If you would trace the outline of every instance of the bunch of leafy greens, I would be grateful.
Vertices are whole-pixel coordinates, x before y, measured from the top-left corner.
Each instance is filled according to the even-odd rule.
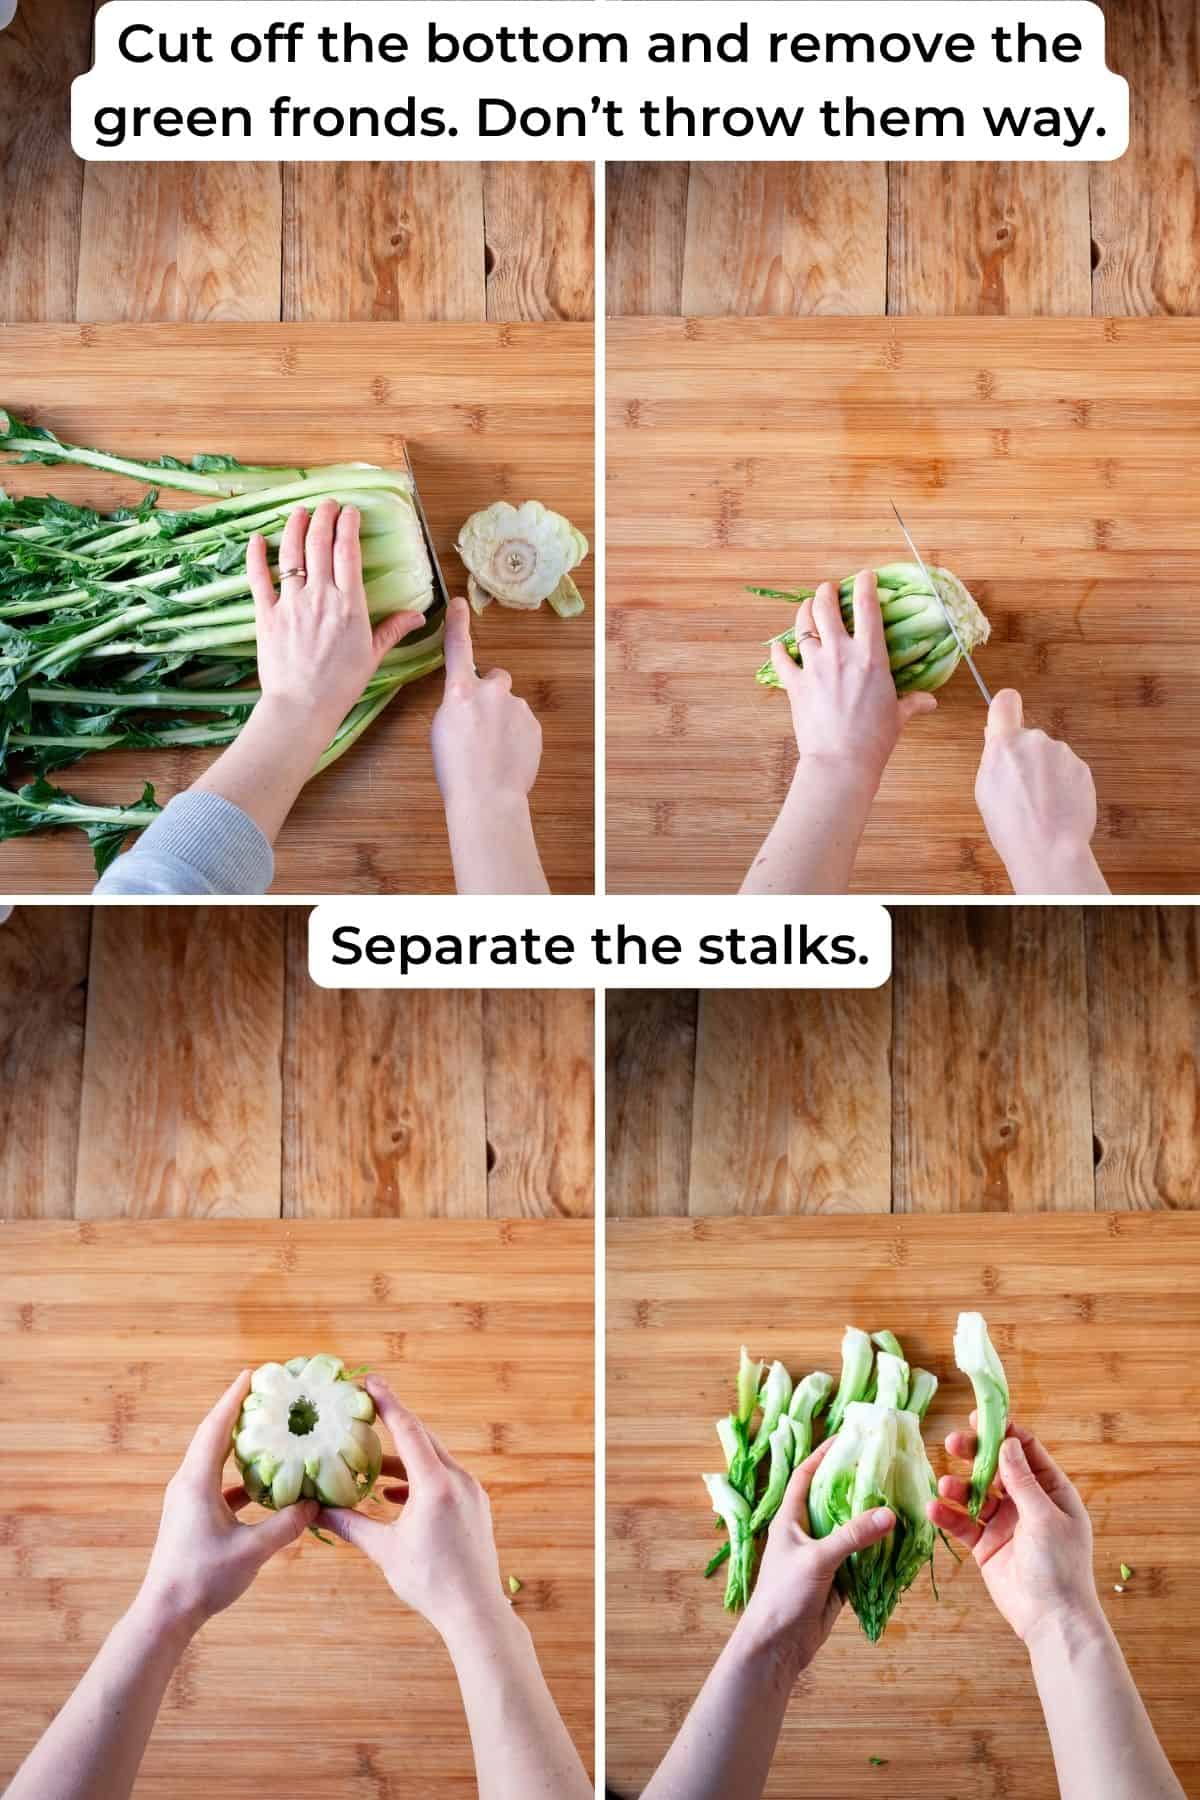
[[[932,1560],[937,1533],[927,1516],[927,1504],[937,1495],[920,1428],[939,1384],[928,1370],[910,1367],[894,1334],[847,1327],[843,1336],[841,1377],[835,1394],[831,1376],[817,1371],[794,1385],[783,1363],[762,1364],[741,1350],[734,1410],[716,1423],[726,1471],[703,1478],[727,1538],[705,1569],[709,1576],[728,1561],[725,1607],[734,1612],[747,1604],[756,1576],[757,1554],[794,1470],[809,1454],[823,1418],[823,1439],[835,1438],[813,1476],[807,1503],[812,1534],[823,1538],[859,1514],[885,1506],[895,1512],[896,1525],[881,1542],[846,1559],[837,1580],[869,1639],[878,1641],[903,1593]],[[981,1316],[963,1314],[955,1342],[959,1366],[972,1377],[980,1410],[980,1450],[974,1474],[971,1510],[975,1513],[995,1473],[999,1445],[1007,1426],[1008,1390]]]
[[[962,581],[948,569],[935,567],[926,572],[913,563],[893,563],[875,570],[889,664],[898,693],[933,691],[946,684],[961,661],[960,641],[969,653],[989,640],[990,623]],[[854,575],[841,580],[838,591],[840,609],[847,631],[854,632]],[[747,590],[758,597],[780,599],[796,607],[815,596],[816,589],[790,591],[753,587]],[[769,642],[781,642],[794,661],[803,663],[794,625]],[[756,680],[763,686],[778,687],[782,684],[770,658],[757,671]],[[947,622],[947,614],[954,620],[958,640]]]
[[[100,750],[225,746],[237,736],[257,700],[254,607],[245,566],[249,538],[261,531],[274,564],[291,511],[328,498],[360,510],[366,595],[373,621],[402,609],[431,615],[425,627],[390,652],[336,732],[313,774],[337,760],[358,740],[402,687],[441,666],[443,621],[433,613],[433,575],[408,472],[355,464],[311,470],[251,467],[219,454],[137,461],[75,446],[0,409],[0,448],[14,462],[47,465],[76,464],[139,481],[148,489],[138,505],[105,514],[50,496],[0,498],[0,839],[73,825],[87,833],[101,874],[130,834],[151,822],[159,808],[149,783],[135,804],[92,806],[48,782],[46,776]],[[161,488],[203,497],[205,504],[172,511],[158,505]]]

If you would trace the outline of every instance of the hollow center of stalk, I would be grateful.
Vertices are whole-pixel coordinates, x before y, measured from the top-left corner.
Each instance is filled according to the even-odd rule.
[[[289,1430],[292,1434],[300,1436],[308,1435],[314,1429],[319,1417],[318,1410],[314,1403],[306,1398],[302,1397],[292,1403],[289,1410],[288,1421]]]

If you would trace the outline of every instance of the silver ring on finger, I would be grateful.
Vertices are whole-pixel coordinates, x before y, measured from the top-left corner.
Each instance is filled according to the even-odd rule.
[[[821,641],[818,633],[812,630],[808,630],[796,636],[795,641],[798,644],[808,641],[814,641],[819,643]]]
[[[281,582],[291,579],[306,579],[306,570],[302,568],[283,571],[281,571],[279,578]]]

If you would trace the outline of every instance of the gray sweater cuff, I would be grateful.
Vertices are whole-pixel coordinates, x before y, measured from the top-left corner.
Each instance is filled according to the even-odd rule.
[[[189,790],[174,798],[127,852],[116,859],[92,891],[99,896],[149,894],[180,895],[265,893],[275,872],[271,843],[247,814],[231,802],[212,792]]]

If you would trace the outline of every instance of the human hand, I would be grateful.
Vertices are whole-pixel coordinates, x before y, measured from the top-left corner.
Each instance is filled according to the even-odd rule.
[[[1080,1495],[1034,1434],[1010,1422],[1001,1451],[998,1479],[976,1522],[965,1510],[970,1481],[960,1476],[944,1475],[937,1484],[940,1498],[926,1507],[930,1521],[972,1551],[988,1590],[1002,1615],[1027,1647],[1045,1622],[1091,1625],[1102,1619],[1092,1562],[1092,1527]],[[975,1432],[952,1432],[945,1441],[951,1457],[972,1460],[977,1446]]]
[[[280,589],[278,596],[270,576],[267,544],[260,533],[248,545],[247,568],[255,604],[259,676],[264,703],[320,724],[320,736],[327,741],[357,701],[386,653],[424,622],[418,612],[395,612],[372,629],[363,580],[359,511],[323,499],[311,517],[303,506],[294,510],[286,524],[279,553]]]
[[[1024,726],[1022,699],[1015,690],[1005,689],[994,695],[988,715],[984,748],[975,785],[976,800],[991,842],[1006,867],[1016,892],[1108,892],[1089,848],[1097,823],[1097,800],[1091,770],[1065,743]]]
[[[791,1673],[798,1674],[810,1663],[827,1638],[842,1608],[843,1599],[835,1584],[836,1573],[847,1556],[880,1541],[896,1524],[894,1513],[885,1507],[857,1516],[822,1540],[811,1537],[807,1501],[812,1479],[832,1440],[827,1439],[793,1472],[783,1500],[770,1529],[756,1587],[739,1628],[753,1641],[768,1645],[792,1662]]]
[[[263,1565],[280,1549],[295,1541],[318,1514],[316,1502],[302,1502],[272,1514],[254,1527],[240,1522],[235,1513],[250,1502],[242,1486],[222,1491],[221,1474],[231,1449],[234,1428],[250,1384],[250,1370],[241,1372],[195,1431],[180,1467],[166,1487],[159,1530],[139,1599],[165,1620],[193,1632],[246,1591]]]
[[[933,695],[920,692],[898,697],[890,668],[874,571],[864,570],[855,579],[853,635],[844,626],[836,584],[827,581],[800,607],[795,628],[803,666],[798,665],[779,641],[772,645],[771,660],[789,698],[797,746],[802,760],[838,763],[873,794],[903,729],[910,720],[937,710]]]
[[[495,668],[481,679],[476,675],[467,601],[459,596],[449,602],[445,631],[445,692],[431,729],[435,772],[447,811],[466,805],[489,809],[508,800],[524,805],[537,777],[542,748],[541,727],[526,702],[513,695],[511,675]]]
[[[380,1567],[395,1594],[425,1617],[445,1638],[461,1626],[511,1611],[503,1592],[488,1498],[482,1487],[378,1378],[370,1377],[365,1384],[392,1439],[398,1458],[384,1461],[390,1473],[402,1468],[406,1479],[403,1489],[384,1491],[405,1501],[401,1515],[387,1523],[352,1509],[321,1509],[317,1522],[363,1552]]]

